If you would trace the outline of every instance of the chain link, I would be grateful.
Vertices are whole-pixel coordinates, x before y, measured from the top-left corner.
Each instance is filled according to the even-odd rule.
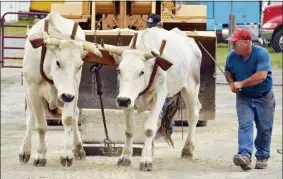
[[[98,47],[96,35],[96,30],[95,28],[94,35],[94,42],[96,46],[97,49]]]
[[[118,34],[118,39],[117,46],[121,46],[121,33],[119,29]]]
[[[93,104],[95,107],[95,92],[99,95],[101,108],[103,123],[105,132],[106,139],[104,139],[104,143],[106,147],[111,148],[113,144],[115,148],[115,143],[114,143],[109,139],[108,132],[106,124],[105,114],[104,111],[104,107],[102,97],[102,84],[100,79],[99,70],[104,65],[100,64],[93,64],[95,65],[91,66],[90,71],[92,74],[92,88]],[[95,82],[96,84],[96,90],[95,87]]]

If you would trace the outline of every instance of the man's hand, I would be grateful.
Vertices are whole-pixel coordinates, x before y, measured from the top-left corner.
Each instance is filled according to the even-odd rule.
[[[235,93],[236,93],[240,90],[238,90],[234,87],[233,83],[229,84],[230,87],[232,92]]]
[[[239,91],[242,87],[243,89],[243,83],[241,82],[234,82],[233,85],[234,89],[238,90]]]

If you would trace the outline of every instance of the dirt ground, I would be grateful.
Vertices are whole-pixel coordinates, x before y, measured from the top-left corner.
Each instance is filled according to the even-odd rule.
[[[174,178],[183,179],[187,178],[194,179],[249,179],[253,178],[260,179],[264,179],[268,178],[273,179],[282,178],[282,154],[277,153],[277,149],[282,149],[282,86],[275,86],[276,109],[271,148],[271,156],[268,169],[264,170],[259,170],[253,169],[249,171],[243,171],[238,167],[233,165],[232,158],[237,150],[237,122],[235,108],[235,97],[230,91],[227,85],[217,85],[216,102],[216,120],[208,122],[208,126],[197,128],[195,140],[196,140],[193,161],[188,161],[180,158],[181,151],[184,143],[182,136],[181,127],[175,127],[172,137],[175,144],[175,148],[170,147],[161,139],[155,142],[154,160],[152,172],[139,172],[139,165],[140,157],[133,157],[131,166],[127,168],[120,168],[115,165],[119,157],[89,157],[88,155],[84,161],[75,160],[72,167],[68,168],[62,167],[59,160],[59,155],[61,144],[63,140],[63,132],[61,127],[53,127],[49,126],[46,139],[47,145],[47,163],[45,167],[39,168],[32,166],[32,160],[36,153],[36,149],[38,145],[38,139],[36,131],[33,131],[32,142],[32,155],[30,161],[25,164],[19,164],[18,155],[20,147],[25,131],[24,98],[24,90],[21,84],[21,76],[20,69],[2,69],[1,74],[1,179],[42,179],[48,178],[61,179],[65,178],[72,179],[102,178],[113,179],[119,178],[123,179],[132,178],[144,178],[161,179]],[[251,163],[255,165],[255,157]],[[187,127],[183,129],[187,132]]]

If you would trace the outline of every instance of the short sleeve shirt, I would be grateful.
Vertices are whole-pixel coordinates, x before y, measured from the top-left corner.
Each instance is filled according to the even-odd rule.
[[[244,87],[241,91],[245,96],[250,97],[257,97],[261,96],[262,93],[267,92],[271,90],[273,85],[272,75],[271,62],[269,54],[266,49],[260,46],[254,45],[252,45],[252,51],[250,56],[248,60],[244,60],[242,56],[236,54],[234,50],[231,51],[227,57],[226,61],[225,70],[231,72],[234,76],[236,81],[242,81],[250,77],[255,73],[259,71],[267,71],[267,76],[265,80],[257,85]]]

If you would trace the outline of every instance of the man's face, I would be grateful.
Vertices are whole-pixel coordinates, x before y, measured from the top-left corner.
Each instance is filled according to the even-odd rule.
[[[247,51],[249,46],[249,41],[245,40],[240,40],[231,42],[230,43],[232,47],[235,51],[236,54],[241,55]]]

